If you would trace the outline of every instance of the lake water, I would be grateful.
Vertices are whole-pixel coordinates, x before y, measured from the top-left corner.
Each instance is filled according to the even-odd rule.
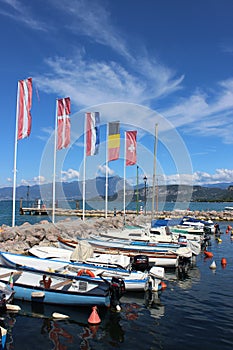
[[[223,211],[226,206],[232,206],[232,202],[223,202],[219,203],[211,202],[206,202],[202,203],[198,202],[187,203],[183,202],[177,202],[175,203],[168,202],[164,203],[159,203],[158,208],[159,211],[165,210],[166,211],[171,211],[175,209],[184,210],[188,209],[188,208],[192,211],[196,210],[201,211]],[[16,225],[20,226],[26,221],[32,224],[39,222],[44,219],[51,221],[51,217],[47,216],[40,216],[20,215],[19,211],[20,207],[20,202],[16,200],[15,223]],[[11,226],[12,224],[12,201],[0,201],[0,225],[5,224]],[[88,201],[85,206],[87,210],[90,209],[104,210],[106,204],[102,201]],[[63,208],[74,209],[76,208],[76,201],[66,201],[68,202],[59,203],[59,207]],[[115,207],[118,210],[122,210],[122,203],[114,201],[115,202],[109,202],[108,207],[109,210],[114,210]],[[136,210],[137,206],[137,202],[130,202],[127,207],[128,210]],[[33,201],[23,201],[23,207],[33,207],[35,206]],[[148,202],[146,206],[146,210],[151,210],[151,203]],[[138,210],[141,205],[144,213],[144,204],[139,202]],[[64,217],[57,216],[56,221],[64,219]],[[47,203],[47,207],[51,207],[51,203]],[[80,209],[82,209],[82,202],[80,202]]]
[[[233,240],[225,232],[228,225],[233,226],[233,222],[220,222],[222,243],[218,243],[212,235],[211,240],[211,246],[207,249],[213,252],[213,258],[205,259],[203,252],[197,257],[187,275],[178,277],[176,270],[166,271],[166,279],[167,289],[149,296],[143,293],[126,294],[122,299],[122,311],[118,312],[102,309],[98,310],[101,320],[100,326],[88,326],[88,318],[91,312],[91,308],[75,308],[40,305],[34,305],[30,303],[15,301],[21,308],[20,314],[8,314],[1,321],[1,325],[8,329],[6,349],[15,349],[34,350],[38,349],[65,350],[72,349],[89,350],[116,349],[129,350],[133,349],[154,350],[193,349],[229,350],[233,348],[233,309],[232,305],[233,297]],[[54,311],[70,315],[70,319],[57,321],[51,320],[51,316]],[[6,203],[1,209],[1,222],[12,219],[5,214]],[[27,219],[38,220],[34,217],[18,217],[17,220],[30,221]],[[220,265],[223,257],[228,261],[225,269]],[[210,269],[210,265],[214,259],[217,266],[216,270]],[[228,204],[222,204],[223,207]]]

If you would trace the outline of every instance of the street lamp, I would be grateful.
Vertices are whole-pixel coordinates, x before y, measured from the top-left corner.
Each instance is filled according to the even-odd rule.
[[[147,178],[145,175],[143,179],[144,181],[144,204],[145,216],[146,214],[146,200],[147,202],[146,194],[146,190]]]

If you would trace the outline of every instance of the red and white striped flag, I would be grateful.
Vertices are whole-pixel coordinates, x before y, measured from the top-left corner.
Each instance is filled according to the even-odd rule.
[[[128,166],[136,164],[136,141],[137,131],[127,131],[126,134],[126,139],[125,148],[126,146],[125,154],[126,162],[126,166]]]
[[[30,112],[32,104],[32,78],[28,78],[28,79],[18,81],[17,103],[17,124],[18,122],[17,139],[19,140],[25,138],[29,136],[31,131],[31,114]]]
[[[65,97],[67,98],[59,99],[57,101],[57,116],[58,120],[57,125],[57,149],[59,150],[68,147],[70,143],[70,120],[69,116],[71,112],[70,111],[70,106],[71,106],[69,97]]]
[[[87,112],[86,115],[86,155],[89,156],[95,155],[98,153],[99,147],[99,131],[100,117],[99,112]]]

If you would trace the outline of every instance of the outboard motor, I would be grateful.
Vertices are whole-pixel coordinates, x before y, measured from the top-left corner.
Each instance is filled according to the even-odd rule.
[[[216,237],[220,237],[221,232],[220,229],[219,224],[215,223],[214,228],[215,228],[215,232],[214,233]]]
[[[123,278],[113,277],[112,278],[110,286],[110,303],[111,307],[115,308],[119,311],[121,309],[120,306],[120,299],[125,292],[125,284]]]
[[[7,302],[6,300],[6,296],[4,292],[0,291],[0,313],[4,313],[7,309],[6,306]]]
[[[209,234],[204,231],[205,233],[204,232],[204,237],[201,244],[201,249],[204,249],[211,245],[211,238]]]
[[[206,235],[210,235],[211,233],[211,228],[205,225],[203,229],[204,230],[204,234]]]
[[[137,256],[133,257],[132,266],[132,270],[139,271],[143,271],[141,272],[148,271],[149,271],[150,267],[149,266],[149,259],[147,255],[135,255]]]

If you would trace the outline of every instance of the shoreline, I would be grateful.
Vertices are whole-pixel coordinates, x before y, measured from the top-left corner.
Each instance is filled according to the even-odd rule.
[[[87,218],[83,221],[81,218],[69,217],[58,221],[54,224],[43,218],[39,223],[31,224],[28,221],[19,226],[11,227],[3,224],[0,228],[0,250],[10,252],[27,254],[28,249],[29,249],[35,245],[44,245],[58,247],[58,236],[68,239],[87,238],[91,234],[97,234],[101,232],[106,232],[110,229],[122,229],[125,225],[134,226],[144,225],[151,222],[151,212],[147,212],[147,215],[141,214],[130,214],[127,212],[125,217],[121,214],[116,214],[116,216],[100,217],[91,217]],[[208,212],[198,211],[189,211],[191,210],[181,211],[176,210],[171,212],[165,211],[156,213],[153,218],[155,219],[172,218],[177,218],[185,215],[194,216],[199,219],[206,220],[212,220],[214,223],[222,221],[228,222],[233,221],[233,211],[229,212],[220,212],[212,211]]]
[[[225,210],[221,211],[211,210],[189,210],[191,209],[184,210],[180,209],[176,209],[171,211],[166,210],[160,211],[154,211],[153,218],[158,219],[164,219],[165,217],[172,218],[178,218],[184,216],[194,216],[198,219],[202,220],[223,221],[233,221],[233,210]],[[27,215],[47,217],[52,215],[52,208],[21,208],[21,216]],[[55,208],[55,216],[73,217],[82,218],[83,214],[82,209],[69,209]],[[85,210],[85,218],[97,218],[101,217],[105,218],[105,210]],[[152,216],[152,212],[149,210],[147,210],[145,215],[144,211],[138,212],[138,214],[136,210],[126,210],[125,213],[126,216],[133,215],[140,216],[144,216],[148,218],[149,221]],[[124,216],[123,210],[108,210],[107,217]]]

